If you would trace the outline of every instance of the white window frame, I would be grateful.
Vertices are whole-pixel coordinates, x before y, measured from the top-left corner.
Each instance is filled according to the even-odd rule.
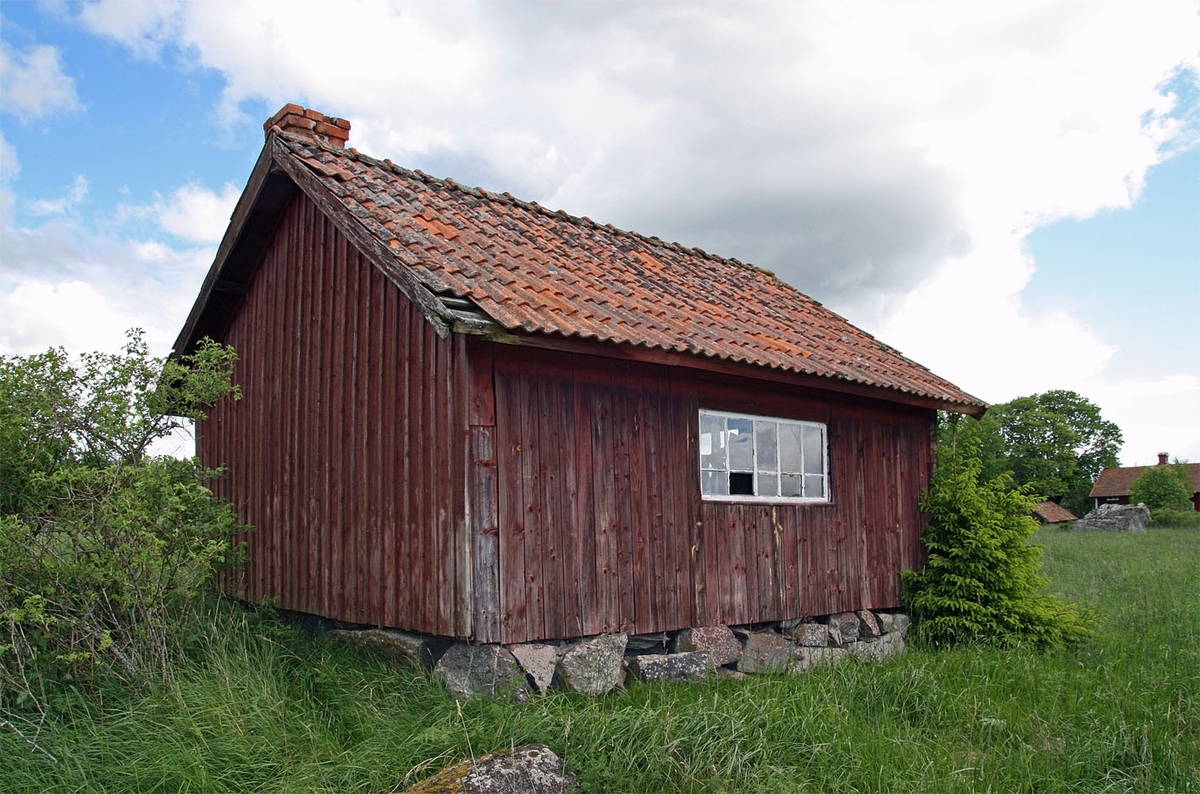
[[[769,504],[826,504],[832,502],[829,472],[829,457],[828,432],[826,423],[785,418],[706,409],[699,409],[697,470],[700,477],[701,494],[703,501]],[[716,494],[704,493],[704,475],[705,471],[730,473],[728,456],[723,469],[704,467],[705,448],[703,440],[704,417],[717,417],[727,420],[731,418],[752,421],[751,433],[753,462],[753,494]],[[819,497],[791,496],[759,496],[759,478],[761,474],[775,474],[778,483],[782,473],[778,426],[789,425],[804,428],[817,428],[820,432],[822,470],[820,474],[823,496]],[[776,463],[774,472],[760,470],[758,463],[758,428],[755,422],[776,423]],[[804,477],[815,477],[819,475],[801,473],[801,494],[804,490]]]

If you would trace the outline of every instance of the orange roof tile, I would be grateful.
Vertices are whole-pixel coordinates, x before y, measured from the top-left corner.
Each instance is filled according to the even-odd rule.
[[[932,399],[973,412],[985,404],[862,331],[770,273],[750,265],[543,208],[534,203],[436,178],[361,154],[274,130],[278,157],[290,157],[308,169],[332,196],[434,293],[467,298],[503,329],[629,344],[688,353],[852,382]]]

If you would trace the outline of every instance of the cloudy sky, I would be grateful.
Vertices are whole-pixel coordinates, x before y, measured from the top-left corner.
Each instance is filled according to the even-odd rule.
[[[288,101],[351,120],[351,146],[382,158],[767,267],[860,326],[990,403],[1059,387],[1084,393],[1125,430],[1124,464],[1150,463],[1159,451],[1200,461],[1200,19],[1196,0],[1036,0],[1032,2],[466,2],[170,0],[3,1],[0,11],[0,353],[24,354],[59,344],[73,351],[119,348],[125,328],[143,327],[156,351],[165,354],[182,324],[262,142],[261,122]]]

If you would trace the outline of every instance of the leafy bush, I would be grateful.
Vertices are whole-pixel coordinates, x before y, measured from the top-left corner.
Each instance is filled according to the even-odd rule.
[[[1200,513],[1192,510],[1174,510],[1161,508],[1153,511],[1150,526],[1157,527],[1200,528]]]
[[[922,507],[929,519],[922,539],[930,555],[922,571],[902,571],[906,603],[916,621],[919,637],[934,644],[977,641],[1005,644],[1025,638],[1043,644],[1059,644],[1088,636],[1090,618],[1074,606],[1049,595],[1037,595],[1048,581],[1039,575],[1042,548],[1029,542],[1039,526],[1030,513],[1038,500],[1024,489],[1015,488],[1006,473],[986,481],[981,479],[982,464],[976,455],[953,444],[940,463],[929,492],[923,495]]]
[[[1194,489],[1191,477],[1186,466],[1177,461],[1174,465],[1147,467],[1130,486],[1130,502],[1134,504],[1141,503],[1145,504],[1153,514],[1160,510],[1183,511],[1191,510],[1191,500]]]
[[[131,683],[164,673],[183,645],[183,627],[214,567],[234,561],[233,535],[240,529],[231,508],[218,502],[205,484],[215,475],[192,462],[147,455],[148,447],[191,419],[203,417],[203,407],[223,398],[241,396],[231,384],[234,350],[207,341],[193,355],[165,362],[151,358],[139,332],[132,332],[122,354],[86,354],[76,364],[61,349],[34,356],[0,358],[0,622],[0,724],[14,725],[5,715],[44,713],[48,702],[65,689],[90,686],[101,676]]]

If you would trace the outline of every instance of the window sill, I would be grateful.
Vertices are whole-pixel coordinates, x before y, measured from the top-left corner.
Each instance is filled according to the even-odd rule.
[[[799,506],[810,506],[829,505],[833,504],[832,500],[824,498],[770,497],[739,495],[702,495],[702,502],[710,502],[734,504],[790,505]]]

